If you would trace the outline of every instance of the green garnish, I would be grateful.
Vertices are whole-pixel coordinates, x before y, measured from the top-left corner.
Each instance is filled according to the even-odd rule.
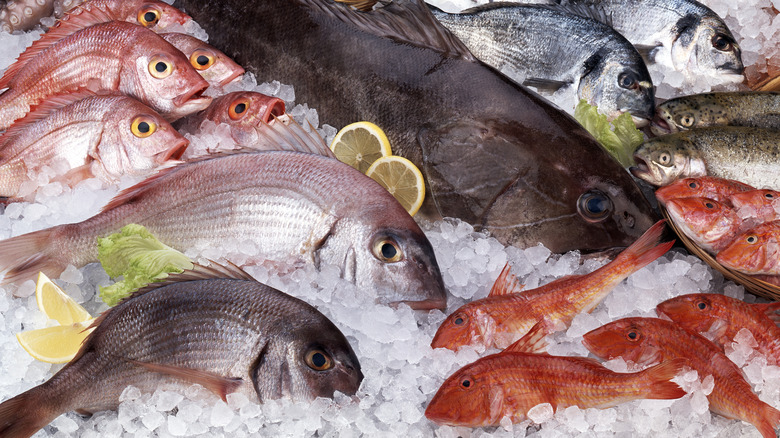
[[[623,113],[610,123],[605,115],[598,113],[597,108],[588,104],[585,100],[581,100],[575,109],[575,119],[614,157],[625,167],[634,165],[633,153],[644,140],[642,132],[637,129],[629,113]]]

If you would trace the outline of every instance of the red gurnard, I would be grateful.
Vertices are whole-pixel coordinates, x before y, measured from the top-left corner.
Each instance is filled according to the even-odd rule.
[[[693,197],[672,199],[665,204],[670,217],[679,230],[692,240],[700,247],[713,255],[728,245],[741,230],[742,221],[734,210],[722,203],[710,198]]]
[[[717,255],[717,261],[727,267],[744,273],[758,275],[780,275],[780,221],[772,221],[757,226],[739,235]]]
[[[756,225],[766,222],[773,221],[780,219],[780,192],[768,189],[760,189],[737,193],[730,196],[729,199],[738,215],[744,221]]]
[[[733,180],[708,176],[684,178],[656,190],[655,195],[659,202],[664,206],[671,199],[694,197],[703,197],[713,199],[731,206],[727,198],[733,194],[744,191],[755,190],[752,186]]]
[[[760,431],[764,438],[776,438],[775,429],[780,421],[780,411],[760,400],[756,395],[738,367],[714,344],[700,335],[690,332],[673,322],[656,318],[645,318],[636,317],[617,320],[585,334],[582,343],[594,354],[605,359],[618,357],[643,365],[679,358],[685,359],[687,365],[698,372],[700,379],[712,374],[714,380],[714,389],[707,397],[710,404],[710,410],[726,417],[740,419],[751,423]]]
[[[571,275],[554,281],[533,290],[523,291],[516,278],[510,275],[507,266],[496,281],[488,297],[468,303],[455,311],[442,323],[432,341],[432,348],[457,349],[464,345],[475,344],[503,348],[523,336],[538,322],[546,318],[552,326],[562,323],[568,326],[577,314],[592,311],[621,281],[659,257],[672,247],[674,241],[657,244],[664,230],[664,221],[659,221],[642,235],[638,240],[609,263],[586,275]]]
[[[744,328],[749,330],[757,342],[757,350],[766,357],[771,364],[780,364],[780,329],[777,325],[780,317],[776,312],[780,309],[780,302],[750,304],[738,299],[719,294],[710,294],[698,293],[679,296],[665,301],[659,304],[656,309],[658,313],[666,316],[676,323],[688,330],[704,334],[712,335],[714,342],[722,347],[732,342],[739,331]]]

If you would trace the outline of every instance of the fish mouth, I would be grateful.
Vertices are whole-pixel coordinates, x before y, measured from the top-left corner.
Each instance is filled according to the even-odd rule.
[[[396,308],[402,304],[405,304],[414,310],[422,310],[426,311],[438,309],[444,311],[446,308],[446,298],[439,299],[437,298],[426,299],[428,300],[417,301],[407,300],[390,302],[388,305],[393,308]]]
[[[168,150],[162,157],[162,163],[170,160],[179,160],[182,156],[191,142],[188,139],[184,138],[175,145]]]
[[[646,181],[651,172],[649,167],[644,159],[634,154],[634,160],[636,163],[636,165],[629,168],[629,172],[636,177]]]
[[[649,118],[644,117],[631,114],[632,121],[633,121],[637,128],[641,128],[648,125],[650,122]]]
[[[671,127],[663,117],[657,116],[653,121],[650,127],[650,131],[655,135],[660,136],[672,133],[673,131]]]
[[[236,71],[232,74],[222,81],[221,80],[220,86],[225,86],[229,84],[234,82],[238,82],[239,78],[246,72],[242,69]]]
[[[204,79],[199,87],[194,87],[188,92],[175,97],[173,100],[174,106],[181,107],[186,104],[199,106],[205,102],[204,109],[211,102],[212,98],[201,96],[209,86],[207,82]]]

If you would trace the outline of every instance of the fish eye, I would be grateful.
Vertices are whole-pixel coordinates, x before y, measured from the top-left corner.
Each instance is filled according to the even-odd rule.
[[[746,242],[750,244],[754,244],[758,242],[758,237],[754,235],[750,235],[745,238]]]
[[[689,181],[688,186],[689,188],[694,189],[698,189],[700,186],[698,182],[699,181],[693,180],[691,181]]]
[[[157,129],[157,124],[151,117],[147,116],[137,116],[132,120],[131,125],[131,131],[133,135],[139,138],[146,138],[152,135]]]
[[[237,120],[245,115],[250,103],[248,99],[244,97],[242,97],[233,101],[230,106],[228,112],[229,117],[233,120]]]
[[[373,247],[373,253],[376,258],[385,263],[392,263],[400,261],[403,259],[403,254],[399,245],[393,238],[385,237],[376,241]]]
[[[720,51],[729,51],[733,50],[733,46],[731,40],[727,36],[720,34],[716,34],[712,39],[712,46],[716,49]]]
[[[214,64],[216,60],[214,53],[212,51],[205,49],[196,49],[190,57],[190,62],[193,67],[198,70],[206,70]]]
[[[769,192],[768,192],[764,194],[764,197],[768,199],[774,199],[774,197],[773,193]]]
[[[631,72],[623,72],[618,77],[618,85],[623,88],[628,89],[633,89],[635,90],[639,88],[639,84],[635,75]]]
[[[703,310],[707,309],[707,303],[706,303],[702,301],[700,303],[699,301],[697,305],[698,309]]]
[[[667,166],[671,163],[672,160],[671,155],[669,152],[664,151],[659,154],[658,162],[662,165]]]
[[[590,222],[598,222],[603,220],[609,216],[613,209],[612,203],[609,197],[605,194],[596,190],[586,192],[579,197],[577,207],[580,214],[584,219]]]
[[[465,389],[469,389],[472,388],[474,383],[473,378],[467,377],[466,377],[460,381],[460,386]]]
[[[458,315],[453,321],[455,325],[462,325],[467,321],[467,317],[464,315]]]
[[[640,337],[638,332],[634,330],[630,330],[626,335],[626,336],[630,341],[634,342],[638,340],[639,340]]]
[[[305,357],[305,361],[306,365],[313,369],[317,371],[323,371],[332,368],[333,362],[330,356],[324,351],[320,349],[314,349],[309,351],[308,351]]]
[[[695,117],[691,114],[686,114],[679,117],[679,124],[684,127],[689,128],[694,125],[695,121]]]
[[[156,55],[158,56],[153,57],[149,64],[149,71],[152,76],[158,79],[162,79],[170,76],[173,71],[173,64],[167,59],[160,55]]]
[[[705,202],[704,205],[707,209],[714,209],[715,207],[715,205],[711,202]]]
[[[161,16],[161,12],[152,6],[148,6],[139,10],[137,17],[138,21],[142,26],[147,27],[151,27],[157,24]]]

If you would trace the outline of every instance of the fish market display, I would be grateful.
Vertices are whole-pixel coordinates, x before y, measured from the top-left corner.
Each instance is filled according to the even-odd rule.
[[[643,398],[654,399],[677,399],[686,393],[676,384],[669,381],[681,370],[681,361],[667,362],[636,373],[615,373],[591,358],[554,356],[516,351],[513,345],[500,353],[484,357],[456,372],[446,380],[426,408],[426,417],[440,424],[472,427],[498,425],[506,415],[515,423],[525,420],[530,409],[542,403],[550,403],[554,409],[577,405],[581,408],[613,406],[624,402]]]
[[[96,329],[86,340],[77,356],[47,382],[0,404],[0,436],[17,438],[31,435],[63,413],[74,410],[89,413],[116,408],[126,387],[131,385],[148,391],[182,382],[199,383],[225,399],[228,393],[239,392],[260,402],[281,397],[303,400],[333,396],[335,391],[354,395],[363,377],[360,365],[348,341],[335,325],[312,306],[260,283],[243,273],[196,272],[180,277],[182,281],[166,283],[142,290],[102,315],[95,323]]]
[[[491,3],[462,11],[457,14],[449,14],[434,8],[433,15],[466,45],[475,56],[520,83],[550,92],[567,87],[576,92],[570,103],[570,111],[581,98],[598,107],[599,111],[612,119],[628,111],[640,126],[648,123],[653,116],[655,106],[652,81],[643,60],[631,43],[610,27],[599,22],[547,6],[503,3]]]
[[[4,130],[47,97],[85,87],[95,90],[116,90],[134,97],[152,107],[170,120],[204,109],[210,102],[211,98],[198,96],[209,85],[195,70],[183,54],[155,33],[141,26],[119,21],[101,22],[99,11],[93,9],[94,14],[85,12],[45,34],[34,48],[25,51],[0,79],[0,88],[9,87],[0,96],[0,130]]]
[[[270,0],[253,2],[251,8],[242,0],[214,2],[191,0],[175,3],[189,13],[210,35],[209,41],[263,81],[280,79],[294,86],[296,98],[317,109],[321,120],[339,128],[358,120],[372,121],[386,132],[395,154],[409,158],[424,174],[428,191],[421,212],[424,218],[456,217],[488,231],[503,243],[524,247],[541,243],[556,252],[578,249],[590,251],[629,245],[654,223],[653,213],[630,176],[570,117],[473,58],[466,48],[433,18],[429,10],[417,0],[401,0],[369,12],[356,11],[346,5],[324,0]]]
[[[60,168],[59,176],[67,174],[67,180],[73,184],[90,177],[98,177],[106,181],[116,181],[124,174],[149,175],[154,169],[175,164],[186,148],[189,142],[182,136],[163,118],[152,109],[128,96],[114,93],[97,95],[85,92],[50,98],[24,118],[17,121],[0,138],[0,197],[16,197],[21,187],[46,166]]]
[[[668,200],[664,205],[670,217],[680,230],[700,247],[714,255],[727,246],[736,236],[742,230],[743,222],[732,208],[713,199],[700,197],[688,197]]]
[[[650,139],[637,148],[633,156],[638,165],[630,169],[635,176],[655,185],[667,185],[677,179],[707,175],[737,180],[757,188],[780,187],[780,131],[760,128],[723,126],[704,128],[679,132]]]
[[[773,275],[780,275],[780,221],[772,221],[757,226],[735,237],[731,243],[720,251],[717,256],[717,261],[726,267],[750,274]]]
[[[522,291],[522,287],[506,268],[496,282],[487,298],[470,302],[450,314],[437,331],[431,344],[433,348],[457,349],[465,345],[476,344],[504,348],[521,338],[538,322],[546,319],[551,325],[562,324],[567,328],[577,314],[592,311],[617,285],[634,272],[642,268],[668,251],[674,243],[657,244],[664,229],[664,222],[658,222],[631,246],[624,251],[613,261],[589,274],[568,276],[532,290]]]
[[[657,135],[691,129],[721,125],[736,126],[745,126],[780,129],[780,92],[754,92],[727,92],[707,93],[677,97],[661,103],[657,108],[656,118],[651,127]]]
[[[730,346],[739,333],[746,329],[755,340],[756,349],[772,364],[780,364],[780,328],[777,324],[780,302],[750,304],[738,299],[719,294],[690,294],[679,296],[660,303],[657,307],[658,313],[664,315],[687,330],[713,336],[712,340],[723,348]]]
[[[703,177],[681,179],[657,189],[655,195],[661,205],[665,205],[669,200],[681,198],[697,197],[710,198],[731,207],[730,196],[737,193],[756,190],[754,187],[739,181],[709,176],[701,176]]]
[[[602,358],[622,357],[625,361],[631,361],[639,365],[645,365],[676,358],[684,358],[688,366],[697,371],[700,377],[705,380],[711,375],[715,385],[707,397],[711,411],[730,418],[738,418],[753,424],[761,433],[764,438],[776,437],[775,428],[780,425],[780,412],[758,398],[744,378],[739,368],[730,360],[712,342],[697,334],[689,332],[672,322],[656,318],[645,318],[633,317],[614,321],[585,334],[582,342],[593,353]]]
[[[649,60],[673,67],[690,78],[701,75],[705,75],[717,78],[725,82],[741,82],[744,68],[741,58],[741,50],[730,30],[719,16],[706,6],[694,0],[555,0],[565,6],[573,6],[572,11],[583,10],[588,15],[601,20],[610,25],[639,49]]]
[[[210,86],[223,86],[235,80],[244,73],[244,69],[224,54],[206,43],[196,38],[186,34],[172,32],[161,34],[162,38],[169,42],[183,53],[189,60],[191,65],[200,73],[203,78],[207,80]]]
[[[168,169],[124,191],[107,205],[101,213],[81,223],[58,226],[1,242],[4,252],[0,259],[0,269],[6,272],[4,282],[22,281],[42,271],[55,277],[70,264],[81,266],[96,260],[95,238],[113,233],[128,223],[141,224],[164,243],[178,250],[201,249],[232,240],[256,247],[256,257],[283,271],[297,265],[311,265],[319,269],[329,265],[337,266],[343,277],[357,284],[359,288],[386,303],[403,301],[413,307],[428,309],[445,307],[445,292],[437,262],[429,242],[419,227],[403,208],[386,190],[369,178],[337,160],[309,153],[275,151],[262,153],[228,155],[194,162]]]

